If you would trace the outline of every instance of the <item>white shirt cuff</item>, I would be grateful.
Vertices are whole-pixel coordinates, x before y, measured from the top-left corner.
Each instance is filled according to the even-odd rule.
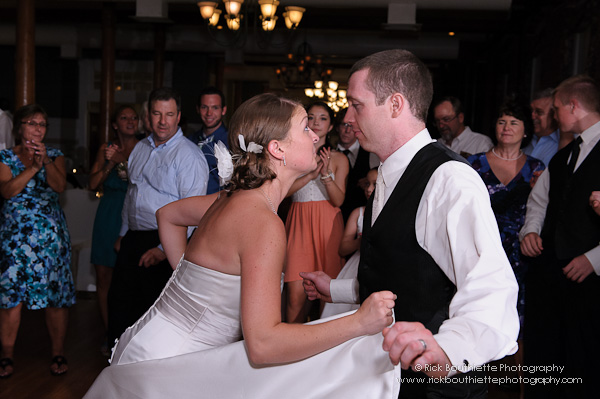
[[[333,303],[349,303],[354,304],[359,303],[358,286],[358,281],[355,277],[354,279],[332,279],[330,283],[330,292]]]
[[[527,234],[531,233],[535,233],[539,235],[540,235],[541,231],[541,227],[536,225],[537,224],[533,223],[528,224],[526,223],[522,228],[519,233],[519,240],[521,243]]]
[[[600,245],[590,250],[584,254],[590,262],[596,274],[596,275],[600,275]]]

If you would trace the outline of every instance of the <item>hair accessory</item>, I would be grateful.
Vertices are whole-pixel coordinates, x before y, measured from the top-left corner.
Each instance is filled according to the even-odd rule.
[[[258,153],[262,153],[263,148],[264,147],[254,142],[250,142],[248,146],[246,148],[244,136],[240,134],[239,133],[238,138],[240,146],[241,149],[246,152],[250,152],[258,154]]]
[[[228,149],[223,142],[219,141],[214,145],[214,154],[217,160],[218,175],[220,179],[221,186],[226,185],[230,180],[232,176],[233,172],[233,163],[232,156]]]

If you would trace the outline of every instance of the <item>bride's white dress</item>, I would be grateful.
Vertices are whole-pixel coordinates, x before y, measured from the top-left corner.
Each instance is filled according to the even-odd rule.
[[[212,398],[216,399],[243,398],[267,399],[294,398],[350,398],[397,399],[400,383],[400,368],[392,365],[386,352],[382,350],[382,334],[356,338],[304,360],[276,366],[256,367],[250,364],[241,335],[240,310],[240,277],[222,273],[182,260],[160,297],[144,316],[123,334],[114,350],[111,366],[104,369],[86,395],[85,399],[136,398]]]

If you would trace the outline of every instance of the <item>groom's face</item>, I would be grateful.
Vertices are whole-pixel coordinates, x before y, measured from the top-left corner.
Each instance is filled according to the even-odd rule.
[[[368,69],[363,69],[352,74],[349,80],[348,94],[349,106],[345,119],[345,121],[351,124],[355,136],[359,141],[361,147],[370,152],[373,152],[382,159],[387,158],[390,146],[388,142],[393,132],[387,124],[389,117],[389,98],[381,105],[377,105],[375,94],[367,87]]]

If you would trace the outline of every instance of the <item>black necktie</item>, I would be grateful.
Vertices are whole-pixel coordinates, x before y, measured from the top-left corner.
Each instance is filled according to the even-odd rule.
[[[350,150],[348,149],[346,149],[342,151],[344,155],[348,156],[350,152]]]
[[[582,139],[581,136],[580,136],[575,139],[575,141],[574,145],[571,151],[571,155],[567,168],[569,174],[572,174],[575,168],[580,151],[580,144],[582,143]]]

